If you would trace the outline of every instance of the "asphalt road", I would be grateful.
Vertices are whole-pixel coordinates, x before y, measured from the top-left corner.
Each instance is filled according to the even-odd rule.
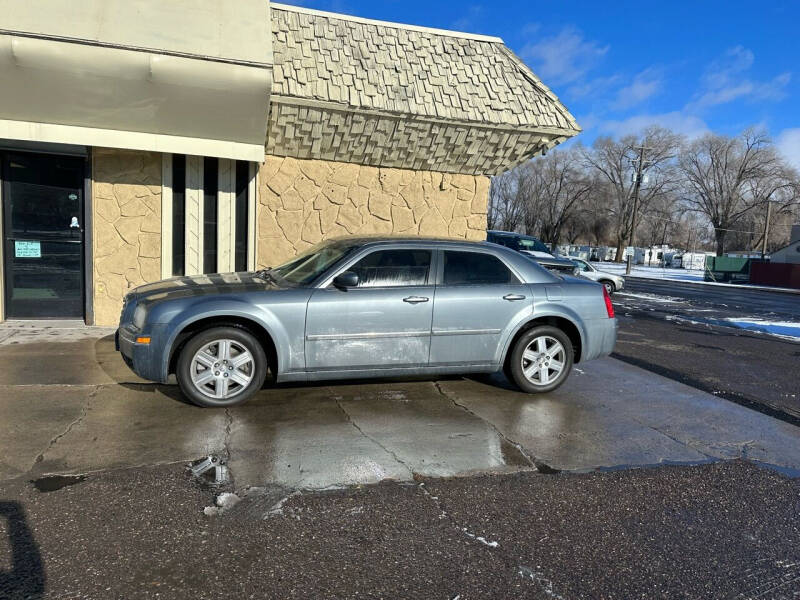
[[[614,356],[635,365],[760,411],[796,425],[800,424],[800,388],[798,384],[797,368],[800,363],[800,343],[766,334],[717,325],[724,318],[748,316],[800,321],[800,295],[782,293],[638,278],[627,278],[625,290],[613,296],[620,325],[618,342]]]
[[[626,292],[646,292],[685,300],[697,307],[713,307],[727,313],[741,312],[762,317],[784,317],[800,320],[800,293],[777,292],[732,285],[707,285],[685,282],[632,277],[626,277]]]
[[[55,598],[284,599],[297,598],[566,599],[598,598],[795,599],[800,575],[799,482],[741,460],[693,467],[666,467],[600,473],[543,475],[535,473],[386,483],[326,492],[304,492],[287,497],[278,509],[280,494],[253,494],[222,515],[204,516],[203,507],[213,502],[214,492],[195,483],[180,465],[139,468],[92,474],[68,487],[42,493],[24,478],[0,483],[0,563],[0,599]]]

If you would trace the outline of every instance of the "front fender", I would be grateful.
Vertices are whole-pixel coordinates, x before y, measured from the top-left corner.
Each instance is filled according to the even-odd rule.
[[[581,317],[572,309],[567,305],[561,303],[544,300],[535,304],[533,311],[523,315],[517,315],[516,321],[511,323],[510,327],[505,331],[503,339],[499,347],[502,349],[499,357],[497,357],[498,363],[502,363],[507,355],[512,341],[515,337],[526,325],[532,321],[549,317],[556,317],[565,319],[571,322],[576,328],[579,334],[581,342],[581,347],[585,347],[586,341],[586,331]]]
[[[279,369],[286,365],[290,364],[290,350],[291,346],[288,333],[277,317],[268,307],[257,307],[245,301],[232,298],[220,299],[199,299],[174,314],[167,324],[168,335],[165,343],[161,350],[162,354],[160,358],[162,381],[167,381],[169,365],[176,342],[181,333],[195,322],[209,318],[220,317],[238,318],[250,321],[262,327],[273,340],[277,354]]]

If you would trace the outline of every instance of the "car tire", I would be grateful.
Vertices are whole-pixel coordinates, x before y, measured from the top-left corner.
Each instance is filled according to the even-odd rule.
[[[268,369],[268,362],[262,345],[251,333],[241,327],[222,326],[201,331],[188,340],[182,349],[177,361],[176,378],[183,394],[194,404],[205,407],[230,407],[245,401],[262,388]]]
[[[527,331],[521,335],[512,349],[507,367],[511,375],[512,381],[523,391],[530,393],[540,393],[549,392],[559,387],[567,378],[573,366],[574,356],[573,346],[569,338],[561,329],[551,326],[538,326]]]
[[[613,294],[616,290],[616,286],[615,285],[612,281],[608,280],[603,280],[600,282],[604,286],[609,294]]]

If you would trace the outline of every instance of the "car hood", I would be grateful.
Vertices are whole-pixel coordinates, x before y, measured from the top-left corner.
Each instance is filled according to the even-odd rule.
[[[540,258],[555,258],[553,254],[543,252],[539,251],[527,250],[520,250],[518,251],[529,256]]]
[[[211,295],[221,295],[275,289],[283,289],[285,287],[257,276],[255,272],[238,272],[236,273],[223,273],[176,277],[139,286],[130,291],[126,297],[126,301],[158,301],[167,299]]]

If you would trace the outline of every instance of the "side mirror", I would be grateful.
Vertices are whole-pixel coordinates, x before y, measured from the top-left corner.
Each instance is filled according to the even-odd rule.
[[[359,278],[358,274],[352,271],[345,271],[334,278],[333,283],[334,286],[340,289],[345,289],[355,287],[359,284]]]

